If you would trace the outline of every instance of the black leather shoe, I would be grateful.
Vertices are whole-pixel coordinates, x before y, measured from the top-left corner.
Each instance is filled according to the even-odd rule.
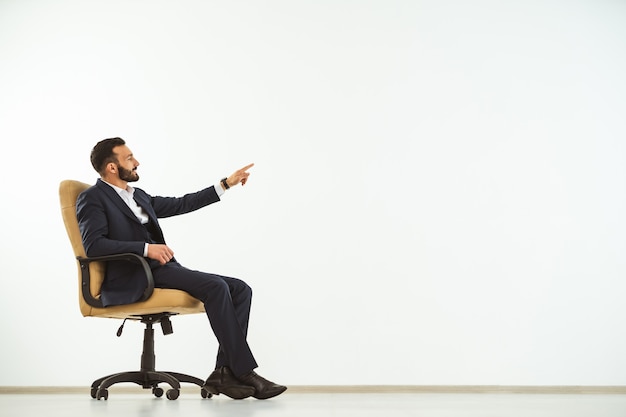
[[[252,397],[259,399],[268,399],[276,396],[282,393],[287,390],[286,386],[279,385],[265,379],[252,370],[251,372],[243,376],[238,378],[240,382],[250,386],[255,388],[255,392]]]
[[[243,399],[251,396],[255,393],[255,389],[247,384],[244,384],[234,377],[234,376],[228,367],[221,367],[213,371],[206,381],[202,388],[211,394],[218,395],[222,393],[227,396],[234,399]]]

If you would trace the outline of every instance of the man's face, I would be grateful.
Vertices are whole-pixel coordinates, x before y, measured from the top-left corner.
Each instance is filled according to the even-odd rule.
[[[117,167],[119,178],[124,181],[129,182],[134,182],[139,180],[139,176],[136,170],[139,165],[139,163],[134,157],[130,149],[125,145],[114,147],[113,151],[117,156],[118,162],[116,165]]]

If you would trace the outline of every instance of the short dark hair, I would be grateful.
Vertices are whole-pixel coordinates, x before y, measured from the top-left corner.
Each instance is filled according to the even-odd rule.
[[[117,146],[125,145],[125,142],[122,138],[116,137],[102,140],[95,145],[91,152],[90,158],[92,166],[98,173],[102,174],[104,171],[107,164],[111,162],[117,162],[117,158],[113,150]]]

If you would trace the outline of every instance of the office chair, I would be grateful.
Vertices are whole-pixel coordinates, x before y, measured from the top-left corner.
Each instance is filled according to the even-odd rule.
[[[132,253],[95,257],[87,257],[83,246],[76,213],[76,203],[78,195],[90,186],[81,182],[70,180],[60,182],[59,193],[62,214],[67,233],[77,260],[79,281],[79,306],[82,316],[124,319],[116,335],[120,336],[126,320],[135,320],[145,324],[143,347],[140,370],[116,373],[96,379],[91,385],[91,398],[108,400],[108,389],[111,385],[123,382],[130,382],[140,385],[145,389],[151,389],[155,397],[161,397],[165,391],[157,385],[165,382],[172,387],[166,393],[166,397],[171,400],[177,399],[180,393],[180,382],[191,383],[202,387],[205,381],[192,376],[175,372],[156,372],[155,367],[154,338],[153,326],[159,322],[165,335],[173,333],[170,317],[175,315],[201,313],[205,312],[203,303],[181,290],[155,288],[152,274],[148,264],[144,258]],[[130,262],[136,262],[142,265],[148,285],[140,301],[133,304],[103,307],[99,295],[105,272],[106,264],[108,260],[124,260]],[[201,398],[210,398],[212,394],[201,388]]]

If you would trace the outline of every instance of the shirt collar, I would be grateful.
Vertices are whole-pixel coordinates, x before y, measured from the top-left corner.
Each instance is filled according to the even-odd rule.
[[[131,196],[131,198],[134,194],[135,189],[129,185],[128,184],[126,189],[123,189],[106,181],[103,180],[104,183],[112,187],[117,193],[121,195],[125,193],[126,194]]]

